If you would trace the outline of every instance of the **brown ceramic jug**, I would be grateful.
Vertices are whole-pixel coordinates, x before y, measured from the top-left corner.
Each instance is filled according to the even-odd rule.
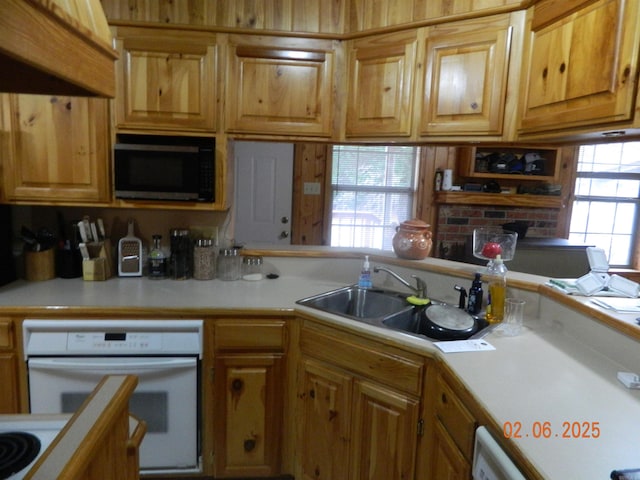
[[[432,247],[432,233],[428,224],[418,219],[412,219],[401,223],[397,228],[392,243],[395,254],[400,258],[414,260],[420,260],[425,258],[430,255]]]

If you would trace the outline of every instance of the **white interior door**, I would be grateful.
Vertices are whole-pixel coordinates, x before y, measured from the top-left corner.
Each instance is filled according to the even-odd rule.
[[[234,236],[236,243],[249,243],[290,244],[290,228],[292,204],[293,170],[293,144],[262,142],[235,142],[235,201]]]

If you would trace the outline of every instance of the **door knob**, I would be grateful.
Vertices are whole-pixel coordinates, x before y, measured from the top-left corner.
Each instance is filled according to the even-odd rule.
[[[287,231],[282,231],[280,234],[279,238],[282,239],[288,238],[289,236],[289,232]]]

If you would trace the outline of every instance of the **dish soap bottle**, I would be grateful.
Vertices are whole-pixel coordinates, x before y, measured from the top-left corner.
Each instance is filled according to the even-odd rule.
[[[166,278],[167,272],[167,260],[165,255],[161,248],[161,235],[156,234],[152,236],[153,240],[153,247],[148,256],[149,260],[148,259],[149,264],[148,275],[150,279],[162,279]]]
[[[483,293],[481,277],[481,273],[476,273],[470,289],[469,291],[467,305],[467,312],[473,315],[477,315],[480,311],[482,307],[483,297]]]
[[[488,273],[490,277],[488,291],[489,289],[486,313],[486,320],[491,324],[502,322],[504,315],[504,307],[507,287],[506,282],[506,275],[507,269],[500,255],[497,255]]]
[[[362,288],[368,288],[372,287],[371,273],[368,254],[366,255],[359,278],[358,286]]]

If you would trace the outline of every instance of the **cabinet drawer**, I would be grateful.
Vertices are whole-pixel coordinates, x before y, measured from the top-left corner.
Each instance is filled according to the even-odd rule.
[[[0,348],[13,348],[14,344],[13,338],[13,334],[12,321],[9,319],[0,319]]]
[[[424,363],[422,358],[397,349],[361,338],[347,335],[339,336],[306,325],[302,331],[300,344],[303,353],[342,367],[354,373],[374,379],[378,382],[415,395],[421,395]]]
[[[217,321],[215,325],[214,344],[216,350],[252,350],[281,351],[285,350],[286,342],[286,325],[284,321],[280,320],[252,320],[223,320]]]
[[[474,436],[476,424],[475,420],[471,414],[461,402],[450,387],[445,382],[441,377],[438,377],[436,388],[436,415],[451,437],[466,458],[470,460],[472,455]]]

